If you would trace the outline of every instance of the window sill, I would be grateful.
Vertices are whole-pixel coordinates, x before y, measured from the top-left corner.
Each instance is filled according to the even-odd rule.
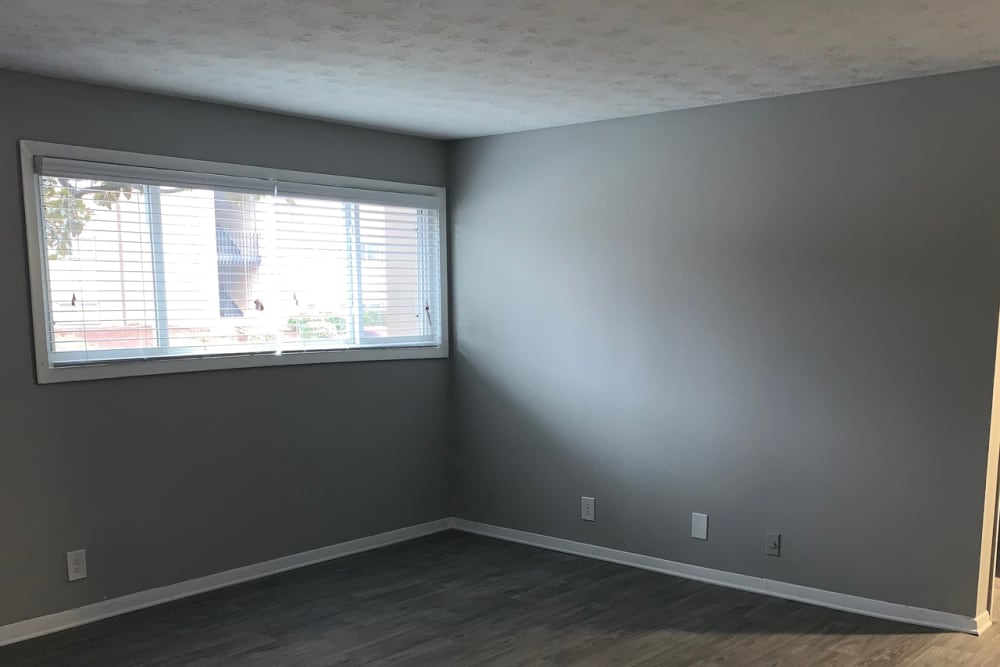
[[[232,369],[378,361],[434,359],[445,359],[449,356],[447,343],[438,346],[418,347],[357,348],[339,350],[286,352],[281,354],[269,353],[190,358],[157,358],[50,367],[43,360],[37,367],[37,380],[39,384],[49,384],[93,380]]]

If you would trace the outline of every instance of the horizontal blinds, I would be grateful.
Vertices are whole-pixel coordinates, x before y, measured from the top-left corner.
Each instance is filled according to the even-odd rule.
[[[398,192],[391,192],[354,188],[336,187],[303,183],[293,183],[277,179],[274,184],[276,194],[289,197],[331,197],[359,203],[370,203],[415,208],[427,208],[434,209],[439,205],[437,199],[432,196]]]
[[[432,346],[441,343],[440,224],[436,198],[414,195],[302,185],[284,188],[263,180],[44,158],[38,169],[50,355],[53,365],[75,365],[128,359],[276,353],[373,347]]]
[[[131,182],[172,187],[182,187],[218,189],[233,192],[270,194],[293,197],[297,196],[335,198],[351,201],[419,208],[434,208],[439,204],[434,196],[401,192],[343,187],[312,183],[225,174],[145,167],[43,156],[37,156],[35,160],[36,173],[43,176],[71,178],[87,178],[105,181]]]
[[[266,179],[176,170],[162,169],[48,157],[36,157],[35,162],[36,173],[42,176],[77,179],[86,178],[93,180],[176,187],[220,189],[232,192],[260,193],[264,194],[273,193],[275,189],[274,181]]]

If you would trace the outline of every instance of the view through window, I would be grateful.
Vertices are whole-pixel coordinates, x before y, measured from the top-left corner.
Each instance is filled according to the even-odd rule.
[[[372,348],[437,346],[441,341],[441,258],[438,209],[400,205],[393,196],[380,203],[377,192],[354,199],[313,187],[300,194],[294,187],[270,184],[267,192],[255,187],[198,187],[181,178],[106,179],[87,172],[102,170],[67,164],[37,175],[45,289],[48,356],[52,367],[155,358],[287,353]]]

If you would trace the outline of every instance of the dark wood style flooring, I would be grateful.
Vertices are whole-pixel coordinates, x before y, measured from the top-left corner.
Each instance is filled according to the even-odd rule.
[[[17,667],[177,665],[304,666],[351,664],[433,665],[695,665],[706,667],[754,665],[925,665],[1000,665],[1000,631],[990,630],[982,638],[944,633],[883,621],[480,537],[450,532],[221,590],[0,649],[0,666]]]

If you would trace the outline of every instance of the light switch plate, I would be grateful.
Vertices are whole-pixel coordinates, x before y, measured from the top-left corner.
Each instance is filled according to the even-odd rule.
[[[765,552],[766,555],[775,556],[781,556],[781,533],[766,533]]]
[[[708,514],[692,513],[691,526],[691,534],[692,538],[704,540],[708,540]]]

